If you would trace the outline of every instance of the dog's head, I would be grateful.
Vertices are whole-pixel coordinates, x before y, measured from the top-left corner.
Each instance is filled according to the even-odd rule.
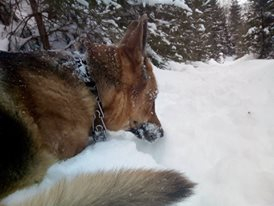
[[[105,122],[108,129],[113,130],[119,130],[121,129],[130,130],[140,138],[144,138],[150,141],[163,136],[163,130],[155,111],[155,102],[158,92],[156,80],[153,72],[152,65],[147,57],[145,52],[147,28],[147,16],[143,15],[138,21],[134,21],[130,24],[126,33],[118,45],[111,45],[111,46],[87,43],[87,59],[90,72],[95,80],[102,103],[105,116]]]

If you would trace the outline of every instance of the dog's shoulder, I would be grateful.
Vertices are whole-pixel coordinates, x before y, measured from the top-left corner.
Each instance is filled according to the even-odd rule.
[[[65,80],[69,82],[79,82],[80,80],[79,76],[77,72],[77,63],[74,56],[70,52],[52,51],[46,51],[24,52],[10,52],[0,51],[0,72],[3,77],[3,73],[7,77],[6,80],[11,80],[18,79],[18,75],[20,76],[22,72],[27,72],[28,74],[32,74],[46,76],[52,74],[60,79]]]
[[[45,51],[23,52],[10,52],[0,51],[0,64],[1,68],[6,69],[18,69],[22,68],[27,67],[30,69],[37,68],[38,65],[41,69],[48,69],[50,68],[55,69],[59,69],[63,67],[66,67],[72,69],[73,63],[73,56],[66,52],[52,51]]]

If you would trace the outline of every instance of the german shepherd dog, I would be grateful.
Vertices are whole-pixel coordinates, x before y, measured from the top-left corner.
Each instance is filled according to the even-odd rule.
[[[0,149],[0,206],[10,205],[1,199],[19,189],[41,181],[48,167],[59,160],[67,159],[81,152],[89,143],[89,132],[92,125],[96,104],[96,97],[75,73],[73,66],[69,66],[70,57],[61,53],[51,52],[12,53],[0,52],[0,136],[1,140]],[[163,130],[155,112],[155,99],[157,95],[157,87],[151,64],[145,53],[147,26],[147,18],[145,14],[138,21],[134,21],[130,24],[126,33],[118,45],[107,46],[90,43],[86,43],[86,56],[88,71],[95,80],[104,113],[105,126],[110,130],[129,130],[133,132],[139,137],[150,141],[163,136]],[[24,206],[85,206],[89,205],[122,206],[155,206],[165,205],[183,199],[191,194],[194,184],[177,172],[165,170],[163,171],[141,170],[122,170],[80,175],[71,180],[63,179],[50,189],[27,200],[17,204]]]

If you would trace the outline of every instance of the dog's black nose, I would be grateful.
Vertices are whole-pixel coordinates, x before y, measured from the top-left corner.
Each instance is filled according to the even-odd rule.
[[[164,132],[163,128],[156,125],[157,124],[149,123],[144,123],[135,128],[130,129],[131,132],[135,134],[138,138],[142,139],[146,139],[147,141],[152,142],[155,140],[164,136]]]

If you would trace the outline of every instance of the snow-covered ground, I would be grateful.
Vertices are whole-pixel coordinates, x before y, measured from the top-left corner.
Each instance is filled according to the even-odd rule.
[[[52,166],[42,184],[17,193],[6,200],[14,201],[39,191],[44,188],[48,187],[56,180],[64,176],[70,177],[77,173],[125,167],[130,168],[144,167],[149,168],[166,168],[178,170],[184,172],[190,179],[198,184],[195,190],[196,195],[177,205],[184,206],[274,206],[274,88],[274,60],[255,60],[247,56],[234,62],[230,61],[223,64],[212,62],[207,64],[198,62],[191,65],[179,64],[174,62],[169,64],[172,70],[161,70],[155,69],[160,92],[157,101],[157,112],[165,131],[165,137],[153,143],[146,142],[138,139],[128,132],[123,131],[111,133],[108,140],[86,148],[82,153],[71,159]]]

